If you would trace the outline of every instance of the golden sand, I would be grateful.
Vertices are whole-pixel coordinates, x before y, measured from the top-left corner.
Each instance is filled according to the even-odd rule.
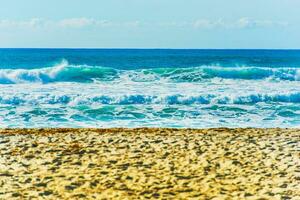
[[[185,129],[179,130],[171,129],[48,129],[0,130],[0,199],[201,199],[300,199],[300,129],[219,129],[195,130]]]

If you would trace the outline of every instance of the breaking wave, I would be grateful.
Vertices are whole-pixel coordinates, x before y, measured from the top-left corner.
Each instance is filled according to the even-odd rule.
[[[0,97],[0,104],[19,105],[26,104],[35,105],[48,104],[46,105],[52,104],[79,105],[91,105],[95,104],[110,105],[119,105],[142,104],[151,104],[174,105],[181,105],[204,104],[250,104],[262,102],[270,103],[274,102],[293,103],[300,103],[300,92],[294,92],[296,93],[280,94],[254,94],[238,96],[239,95],[233,96],[225,96],[213,94],[201,95],[196,96],[172,95],[161,96],[139,95],[117,95],[111,96],[101,95],[97,96],[71,95],[52,95],[48,94],[39,96],[35,95],[26,94],[22,95],[18,94],[14,96],[12,95],[4,96]]]
[[[175,82],[199,82],[205,80],[214,78],[233,79],[243,79],[247,80],[264,79],[279,80],[300,81],[300,68],[279,68],[245,67],[223,67],[207,66],[188,68],[157,68],[147,69],[125,70],[96,66],[78,65],[72,65],[68,63],[69,62],[65,60],[60,63],[52,67],[36,69],[0,69],[0,84],[39,83],[64,82],[92,82],[97,80],[100,81],[111,81],[120,79],[125,77],[134,82],[144,82],[165,80]]]

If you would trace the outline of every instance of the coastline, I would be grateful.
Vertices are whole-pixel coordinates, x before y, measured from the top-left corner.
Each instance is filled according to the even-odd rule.
[[[299,153],[300,129],[282,129],[278,128],[266,129],[244,128],[231,129],[227,128],[205,129],[176,129],[154,128],[125,129],[121,128],[105,129],[52,129],[0,129],[0,149],[1,153],[0,166],[0,198],[17,199],[41,198],[58,199],[102,198],[115,199],[157,198],[170,199],[256,199],[260,198],[269,199],[297,199],[300,195],[299,189],[300,181],[300,157]]]

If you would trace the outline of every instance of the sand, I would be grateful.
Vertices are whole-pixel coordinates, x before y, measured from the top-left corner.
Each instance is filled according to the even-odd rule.
[[[231,129],[221,128],[219,129],[196,130],[184,129],[180,130],[172,129],[16,129],[0,129],[0,199],[201,199],[300,199],[300,129]]]

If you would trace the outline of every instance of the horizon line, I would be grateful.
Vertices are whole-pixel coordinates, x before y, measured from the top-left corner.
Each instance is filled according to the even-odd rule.
[[[77,50],[75,49],[98,50],[300,50],[300,48],[166,48],[150,48],[144,47],[142,48],[132,47],[127,48],[123,47],[113,47],[109,48],[103,47],[0,47],[0,49],[68,49],[73,50],[71,49]]]

